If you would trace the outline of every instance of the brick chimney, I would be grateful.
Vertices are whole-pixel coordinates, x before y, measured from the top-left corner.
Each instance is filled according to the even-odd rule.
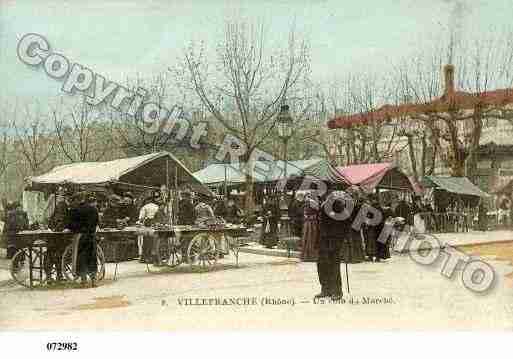
[[[444,76],[445,88],[444,95],[448,97],[452,97],[453,96],[455,92],[454,83],[454,67],[452,64],[448,64],[444,66]]]

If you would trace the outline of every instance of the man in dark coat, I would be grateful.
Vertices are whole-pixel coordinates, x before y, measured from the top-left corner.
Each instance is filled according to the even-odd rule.
[[[343,218],[343,211],[351,209],[347,207],[348,203],[351,199],[347,194],[341,191],[333,191],[327,198],[321,206],[320,215],[320,238],[319,255],[317,263],[317,268],[321,291],[316,297],[331,297],[336,300],[340,298],[343,294],[340,268],[341,260],[340,254],[342,246],[342,242],[350,240],[349,235],[351,223],[350,218]]]
[[[93,195],[86,192],[81,192],[76,194],[78,205],[70,210],[70,223],[69,228],[72,233],[80,234],[80,238],[78,239],[76,267],[78,273],[84,286],[87,282],[87,275],[90,279],[92,288],[96,286],[95,283],[97,271],[97,254],[96,231],[99,221],[99,215],[96,206],[96,199]]]
[[[178,207],[178,225],[193,225],[195,222],[195,217],[194,206],[192,200],[190,191],[184,191],[182,194],[182,198],[179,202]]]

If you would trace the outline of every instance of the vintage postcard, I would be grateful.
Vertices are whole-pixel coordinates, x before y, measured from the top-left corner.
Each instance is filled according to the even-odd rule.
[[[258,1],[197,0],[193,1],[117,1],[0,0],[0,173],[1,225],[0,268],[0,332],[41,331],[134,331],[277,330],[510,331],[513,327],[513,3],[509,0],[479,1],[464,0]],[[45,344],[44,351],[77,351],[81,343],[56,339]]]

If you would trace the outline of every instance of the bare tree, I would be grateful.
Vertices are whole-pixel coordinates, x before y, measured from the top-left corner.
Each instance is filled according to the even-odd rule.
[[[273,48],[267,37],[268,29],[263,22],[253,24],[243,20],[226,21],[223,37],[217,45],[215,58],[211,60],[204,43],[198,44],[192,43],[185,51],[183,60],[177,68],[170,69],[175,75],[177,82],[185,92],[192,91],[205,108],[226,131],[239,138],[246,151],[243,160],[249,160],[255,149],[270,140],[269,136],[275,129],[276,117],[281,105],[285,100],[300,113],[305,112],[296,108],[304,103],[302,88],[307,81],[310,70],[309,48],[306,41],[298,39],[294,27],[290,31],[286,48],[278,46]],[[247,191],[246,204],[248,208],[252,206],[253,194],[252,175],[249,170],[246,176]]]
[[[492,32],[490,38],[475,40],[468,43],[450,41],[444,52],[439,46],[430,54],[423,53],[408,62],[414,66],[402,65],[399,72],[400,84],[405,99],[411,99],[417,106],[411,105],[413,110],[404,112],[404,118],[398,119],[403,122],[419,121],[428,132],[434,153],[431,158],[431,170],[435,165],[436,152],[447,149],[446,162],[453,176],[474,175],[476,166],[476,157],[472,155],[478,150],[483,127],[483,122],[487,117],[508,120],[513,118],[510,106],[513,101],[513,74],[510,69],[513,61],[512,34],[507,32],[504,37]],[[420,132],[424,133],[422,128],[414,132],[407,132],[406,136],[418,136]],[[440,74],[442,67],[445,82],[442,84]],[[421,143],[424,144],[428,138],[422,137]],[[505,87],[502,91],[490,89]]]
[[[140,77],[127,80],[127,87],[134,93],[143,88],[145,103],[150,102],[154,103],[160,108],[165,109],[162,113],[162,119],[160,111],[154,120],[156,125],[150,124],[144,121],[141,109],[133,116],[125,112],[113,111],[109,111],[108,115],[114,122],[113,140],[127,153],[140,155],[158,151],[175,149],[180,147],[185,139],[191,123],[186,118],[184,110],[184,99],[174,102],[177,98],[171,91],[172,86],[169,82],[167,74],[161,74],[149,79],[144,79]],[[181,131],[185,131],[182,135]]]
[[[14,146],[17,152],[19,152],[25,161],[31,175],[36,175],[45,169],[45,165],[50,159],[55,148],[56,143],[52,129],[48,125],[48,116],[42,112],[41,107],[37,102],[32,106],[25,105],[23,109],[23,118],[21,121],[18,117],[20,114],[16,105],[13,111],[12,126],[15,131],[15,139]],[[19,170],[23,166],[17,166]]]
[[[107,152],[113,148],[109,140],[109,135],[112,130],[112,119],[106,118],[106,114],[99,108],[88,104],[82,99],[64,110],[62,102],[58,112],[55,108],[52,113],[55,130],[56,138],[61,152],[67,160],[73,162],[96,161],[103,159]]]
[[[390,126],[386,123],[369,121],[360,125],[336,130],[332,130],[333,134],[333,144],[338,164],[343,165],[387,161],[391,159],[397,150],[397,132],[395,126]],[[391,91],[387,83],[375,75],[369,73],[365,74],[354,74],[336,82],[330,84],[328,92],[328,105],[333,116],[344,116],[354,113],[368,113],[389,100]]]

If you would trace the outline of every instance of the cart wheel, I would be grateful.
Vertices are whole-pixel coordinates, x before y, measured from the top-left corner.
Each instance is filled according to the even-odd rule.
[[[73,244],[69,244],[66,248],[63,254],[62,259],[62,269],[63,275],[67,280],[74,281],[79,278],[78,274],[73,273]],[[96,280],[100,281],[104,278],[105,274],[105,258],[103,250],[100,245],[97,245],[97,273]]]
[[[169,243],[170,247],[169,258],[167,264],[167,265],[171,267],[175,267],[179,265],[183,262],[182,249],[183,251],[182,246],[180,240],[179,240],[175,237],[173,238],[169,238]]]
[[[30,280],[29,265],[28,261],[29,261],[28,251],[26,249],[22,249],[17,251],[11,261],[10,268],[11,275],[14,280],[19,284],[28,288],[30,287]]]
[[[216,264],[218,256],[217,243],[216,238],[206,233],[202,233],[197,235],[190,241],[187,252],[188,261],[192,268],[193,267],[198,266],[203,269],[212,268]]]
[[[154,263],[152,267],[175,267],[182,263],[182,256],[180,243],[174,238],[162,238],[160,237],[156,239],[157,243],[156,245],[158,253],[157,257],[158,263]],[[148,270],[151,272],[156,271],[155,269],[148,266]]]

